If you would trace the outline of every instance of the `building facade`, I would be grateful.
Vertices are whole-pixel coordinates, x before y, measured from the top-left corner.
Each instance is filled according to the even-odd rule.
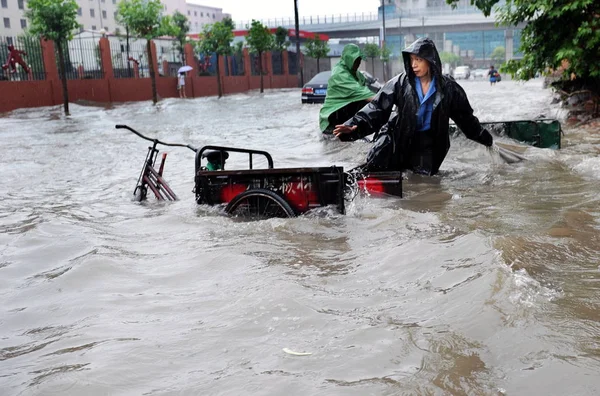
[[[78,13],[78,21],[82,26],[82,30],[104,31],[113,34],[117,28],[124,32],[124,27],[118,25],[116,21],[117,9],[119,0],[76,0],[79,6]],[[170,15],[177,11],[187,16],[190,23],[190,32],[194,33],[201,32],[204,26],[221,20],[228,16],[221,8],[210,7],[182,0],[161,0],[165,13]],[[15,37],[24,33],[28,26],[29,22],[24,14],[26,10],[26,0],[0,0],[0,37]]]

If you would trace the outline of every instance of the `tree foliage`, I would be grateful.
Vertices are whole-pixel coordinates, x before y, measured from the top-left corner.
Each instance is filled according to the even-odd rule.
[[[282,52],[287,49],[287,48],[290,44],[290,41],[288,39],[288,30],[280,26],[276,29],[274,36],[273,50],[276,51]]]
[[[258,55],[258,66],[260,77],[260,93],[264,92],[264,88],[262,64],[262,54],[267,51],[271,50],[273,48],[274,38],[269,29],[259,21],[253,20],[252,21],[246,37],[246,41],[249,51]]]
[[[206,56],[210,56],[217,53],[217,57],[232,54],[234,49],[231,45],[233,38],[233,29],[234,25],[230,19],[226,17],[223,21],[217,22],[211,25],[205,25],[199,41],[197,44],[197,51]],[[217,74],[218,96],[222,97],[222,90],[220,74],[220,68],[216,66]]]
[[[538,74],[564,67],[564,77],[574,74],[579,78],[584,80],[593,79],[600,82],[600,2],[596,0],[506,0],[505,4],[497,6],[500,25],[515,26],[523,21],[528,23],[521,33],[521,50],[524,55],[522,60],[509,60],[503,70],[510,72],[515,77],[521,79],[529,79]],[[489,15],[498,0],[471,0],[485,15]],[[459,0],[446,0],[447,3],[456,6]]]
[[[254,53],[261,54],[272,49],[274,41],[274,37],[271,33],[267,27],[260,22],[252,19],[251,25],[246,37],[246,41],[250,52]]]
[[[308,39],[305,45],[305,54],[310,57],[317,59],[323,58],[327,56],[330,50],[330,48],[327,41],[321,40],[319,35],[317,33],[314,38]]]
[[[384,62],[389,62],[391,54],[391,51],[388,46],[384,44],[380,50],[380,59]]]
[[[176,35],[177,31],[172,22],[171,16],[162,16],[163,7],[159,0],[123,0],[118,4],[117,21],[120,24],[128,27],[129,31],[140,37],[150,40],[165,35]]]
[[[493,63],[499,66],[495,67],[497,68],[502,64],[505,62],[505,55],[506,51],[504,46],[499,46],[494,49],[490,57]]]
[[[77,13],[79,6],[75,0],[28,0],[27,5],[28,9],[25,14],[30,22],[29,32],[34,35],[40,36],[46,39],[57,42],[64,42],[72,39],[74,31],[81,26],[77,21]]]
[[[118,5],[117,22],[127,27],[130,32],[147,40],[147,49],[149,69],[152,87],[153,104],[158,102],[156,87],[155,67],[156,61],[151,55],[151,39],[165,35],[169,35],[174,36],[177,32],[170,16],[162,16],[163,7],[159,0],[123,0]]]
[[[34,35],[56,42],[59,58],[59,66],[62,78],[63,104],[65,114],[69,115],[67,80],[65,74],[65,64],[64,49],[68,41],[72,39],[74,30],[79,28],[80,24],[77,21],[77,13],[79,6],[75,0],[29,0],[27,3],[27,10],[25,14],[30,22],[29,32]]]
[[[220,55],[230,55],[233,51],[231,44],[234,38],[232,26],[224,21],[220,21],[210,25],[205,25],[197,43],[197,51],[202,54],[207,55],[217,54]]]
[[[172,15],[172,20],[175,32],[175,48],[180,54],[181,59],[182,63],[185,63],[185,54],[184,47],[187,41],[187,35],[190,30],[190,25],[187,17],[183,14],[177,11]]]
[[[449,52],[442,52],[438,55],[440,55],[440,59],[443,64],[449,64],[453,67],[455,67],[462,63],[462,60],[460,56],[456,54]]]
[[[363,52],[365,56],[371,59],[372,67],[372,74],[375,75],[374,66],[374,59],[380,56],[381,55],[381,51],[380,47],[376,44],[372,43],[366,43],[363,49]]]
[[[330,48],[327,41],[321,40],[319,35],[317,33],[314,38],[308,39],[305,45],[305,54],[310,57],[317,59],[317,72],[320,72],[320,64],[319,60],[326,57],[330,50]]]

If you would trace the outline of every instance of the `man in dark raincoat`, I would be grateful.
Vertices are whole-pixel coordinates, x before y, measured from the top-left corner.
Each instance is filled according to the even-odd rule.
[[[344,122],[350,118],[367,103],[371,100],[374,95],[366,85],[366,81],[364,75],[357,70],[363,57],[359,47],[354,44],[348,44],[343,49],[340,61],[336,64],[328,81],[327,92],[324,104],[320,111],[319,118],[320,129],[324,133],[331,134],[335,126]]]
[[[437,173],[450,148],[449,121],[450,117],[468,138],[489,147],[493,144],[492,136],[483,128],[475,116],[463,89],[451,76],[442,74],[440,57],[433,42],[430,38],[420,38],[402,52],[406,71],[388,81],[375,97],[352,118],[334,129],[334,135],[354,140],[379,131],[374,140],[374,144],[367,157],[366,170],[411,170],[416,173],[432,175]],[[394,104],[399,109],[390,119]]]

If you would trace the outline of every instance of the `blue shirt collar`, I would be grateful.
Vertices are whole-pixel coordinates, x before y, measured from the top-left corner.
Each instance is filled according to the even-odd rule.
[[[416,88],[420,104],[422,104],[435,94],[436,90],[436,79],[435,75],[434,75],[431,81],[429,89],[426,95],[424,96],[422,91],[420,79],[419,77],[416,77]]]

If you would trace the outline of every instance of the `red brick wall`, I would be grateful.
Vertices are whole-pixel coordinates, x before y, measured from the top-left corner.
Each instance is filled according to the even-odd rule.
[[[101,50],[104,79],[67,80],[70,102],[82,100],[103,103],[152,100],[151,78],[136,78],[116,79],[113,75],[108,39],[102,37],[99,43]],[[42,53],[46,70],[46,81],[0,81],[0,113],[23,108],[57,105],[62,104],[62,88],[58,73],[54,52],[54,44],[50,41],[42,41]],[[223,59],[219,62],[222,78],[222,88],[224,94],[238,93],[260,88],[260,76],[251,76],[249,57],[245,49],[245,76],[225,76],[225,69]],[[218,95],[217,78],[212,76],[197,76],[193,70],[186,79],[186,94],[188,98]],[[264,57],[268,74],[264,75],[264,89],[297,87],[297,77],[287,74],[281,75],[273,76],[270,64],[271,55],[266,53]],[[162,98],[178,97],[176,77],[156,77],[157,95]],[[194,55],[191,45],[186,44],[187,63],[194,68]],[[287,65],[287,52],[284,56],[284,64]]]

